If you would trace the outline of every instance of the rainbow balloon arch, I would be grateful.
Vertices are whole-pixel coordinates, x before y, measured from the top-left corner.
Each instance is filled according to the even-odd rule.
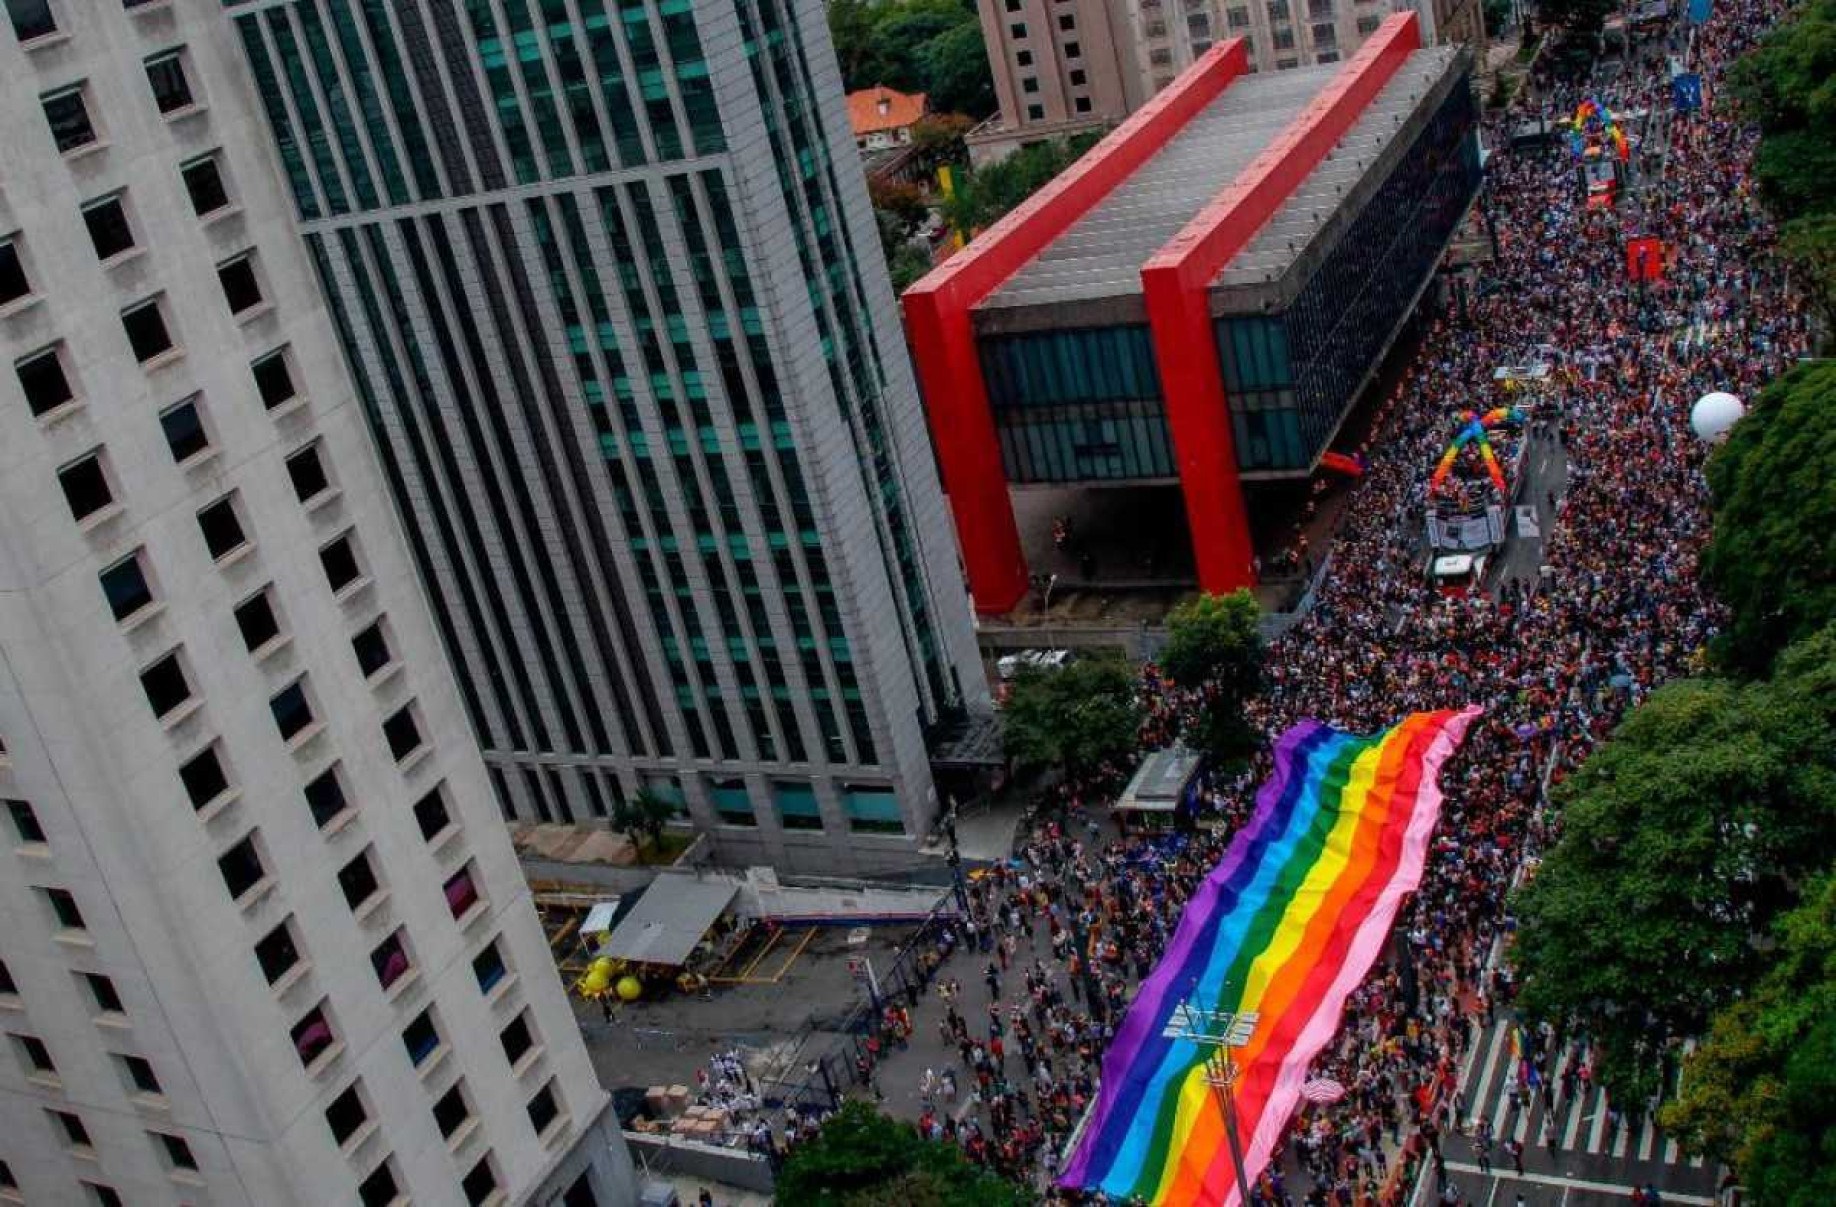
[[[1288,730],[1275,745],[1275,772],[1258,793],[1256,811],[1187,906],[1167,952],[1132,1003],[1103,1062],[1100,1092],[1062,1172],[1061,1186],[1102,1191],[1117,1201],[1137,1196],[1155,1205],[1239,1205],[1238,1163],[1251,1183],[1259,1177],[1304,1093],[1316,1099],[1320,1083],[1308,1079],[1309,1066],[1337,1030],[1346,1000],[1383,950],[1402,900],[1418,886],[1443,797],[1436,777],[1480,712],[1479,708],[1412,714],[1382,733],[1362,738],[1309,719]],[[1235,1019],[1243,1032],[1229,1037],[1234,1113],[1227,1124],[1215,1073],[1219,1045],[1193,1037],[1193,1019]]]
[[[1489,437],[1489,431],[1511,425],[1520,425],[1525,417],[1523,411],[1515,407],[1498,407],[1482,414],[1469,410],[1461,412],[1462,427],[1445,449],[1430,479],[1428,491],[1430,499],[1441,491],[1462,450],[1470,446],[1479,452],[1489,477],[1502,499],[1509,499],[1510,491]]]

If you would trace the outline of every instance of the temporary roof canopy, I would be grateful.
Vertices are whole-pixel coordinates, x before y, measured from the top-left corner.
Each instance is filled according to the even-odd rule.
[[[629,913],[618,923],[599,954],[638,963],[681,966],[737,895],[737,885],[729,880],[660,874],[648,887]]]
[[[1152,753],[1144,761],[1114,806],[1115,810],[1130,810],[1148,812],[1171,812],[1177,809],[1202,760],[1202,754],[1180,747],[1173,747]]]

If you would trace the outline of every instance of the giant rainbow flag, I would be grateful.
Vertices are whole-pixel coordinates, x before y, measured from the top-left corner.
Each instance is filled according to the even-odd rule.
[[[1259,793],[1255,813],[1187,906],[1168,951],[1131,1005],[1103,1062],[1101,1092],[1061,1179],[1064,1184],[1162,1204],[1232,1205],[1240,1202],[1216,1093],[1205,1078],[1205,1052],[1193,1041],[1166,1036],[1179,1006],[1260,1015],[1249,1045],[1234,1052],[1240,1070],[1235,1095],[1246,1170],[1253,1179],[1262,1170],[1297,1103],[1310,1063],[1336,1031],[1345,1000],[1380,954],[1402,899],[1418,886],[1442,799],[1436,775],[1480,710],[1416,713],[1376,736],[1358,737],[1311,720],[1287,730],[1275,747],[1275,772]]]

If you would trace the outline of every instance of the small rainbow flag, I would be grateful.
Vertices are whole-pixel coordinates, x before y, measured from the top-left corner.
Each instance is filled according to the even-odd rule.
[[[1412,714],[1382,734],[1361,738],[1309,719],[1288,730],[1275,745],[1275,772],[1258,794],[1257,810],[1187,906],[1172,943],[1130,1007],[1103,1062],[1101,1091],[1061,1180],[1065,1186],[1100,1189],[1115,1198],[1141,1197],[1154,1204],[1232,1205],[1241,1203],[1216,1090],[1206,1081],[1206,1050],[1189,1038],[1193,1011],[1259,1015],[1248,1042],[1230,1053],[1239,1069],[1234,1094],[1246,1172],[1253,1179],[1266,1164],[1297,1103],[1311,1061],[1336,1031],[1345,1000],[1382,951],[1399,905],[1418,884],[1442,800],[1436,777],[1479,709]]]

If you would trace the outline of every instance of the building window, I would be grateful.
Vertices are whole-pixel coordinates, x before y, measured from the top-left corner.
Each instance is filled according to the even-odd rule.
[[[1358,33],[1361,37],[1367,37],[1375,32],[1382,22],[1383,18],[1380,14],[1358,16],[1356,25]]]
[[[118,194],[90,204],[82,210],[82,215],[98,259],[106,263],[135,247],[135,241],[122,199],[122,195]]]
[[[1073,69],[1068,74],[1068,82],[1073,87],[1082,87],[1086,85],[1087,81],[1087,73],[1082,69]]]
[[[499,940],[495,938],[472,960],[472,966],[480,991],[487,994],[507,976],[507,968],[499,946]]]
[[[322,829],[349,810],[350,805],[342,785],[339,766],[333,764],[311,780],[304,786],[303,793],[310,812],[317,826]]]
[[[404,930],[398,929],[371,951],[370,960],[380,986],[386,990],[393,986],[412,966],[404,937]]]
[[[300,963],[301,956],[291,931],[291,921],[284,921],[255,944],[254,951],[260,968],[268,984],[273,984]]]
[[[182,666],[178,651],[174,650],[140,672],[140,681],[149,704],[155,716],[164,719],[192,698],[192,691]]]
[[[145,64],[146,73],[159,113],[170,115],[190,108],[196,103],[184,68],[182,52],[174,50],[148,59]]]
[[[79,976],[98,1011],[103,1014],[112,1015],[126,1015],[125,1006],[110,978],[101,974],[83,973]]]
[[[383,629],[383,622],[379,619],[352,637],[352,648],[360,670],[366,679],[373,677],[393,662],[393,655]]]
[[[1029,76],[1021,80],[1022,93],[1035,94],[1039,91],[1039,84],[1037,78]]]
[[[286,458],[287,471],[297,499],[303,504],[309,503],[331,489],[331,484],[319,453],[319,447],[316,442]]]
[[[357,583],[363,576],[356,554],[351,534],[347,532],[321,548],[319,556],[329,586],[334,594],[338,594]]]
[[[91,1138],[79,1116],[71,1112],[51,1109],[50,1114],[69,1147],[87,1149],[94,1147]]]
[[[412,808],[424,840],[431,841],[446,831],[453,823],[444,801],[441,788],[437,786],[422,797]]]
[[[367,848],[350,861],[338,872],[337,879],[347,905],[353,912],[357,912],[381,892],[381,887],[370,858],[370,853]]]
[[[41,102],[56,147],[62,153],[67,154],[98,142],[99,135],[89,116],[81,84],[77,86],[43,96]]]
[[[1062,31],[1071,31],[1075,29],[1076,24],[1074,14],[1067,12],[1059,15],[1057,20],[1058,24],[1058,28]]]
[[[258,391],[265,408],[271,411],[296,398],[297,393],[289,366],[287,348],[282,348],[266,355],[253,363],[251,367]]]
[[[226,302],[233,315],[240,315],[261,305],[264,299],[255,268],[252,254],[245,254],[218,266],[217,271]]]
[[[5,803],[11,821],[20,843],[27,845],[39,845],[48,843],[47,836],[42,828],[30,803],[22,799],[8,799]]]
[[[1312,39],[1316,48],[1330,48],[1336,46],[1336,26],[1330,23],[1321,23],[1311,26]]]
[[[399,1197],[398,1185],[390,1165],[386,1161],[359,1184],[359,1200],[362,1207],[387,1207]]]
[[[1293,49],[1295,45],[1295,31],[1290,27],[1280,27],[1273,31],[1272,41],[1275,48],[1279,50]],[[1288,62],[1287,66],[1291,67],[1297,65],[1293,62]]]
[[[214,745],[205,748],[179,768],[179,774],[193,808],[200,810],[219,799],[229,788],[227,777]]]
[[[82,932],[87,930],[84,918],[72,894],[63,889],[48,888],[42,890],[48,905],[59,928],[67,931]]]
[[[1074,98],[1074,110],[1079,113],[1086,113],[1090,112],[1092,107],[1090,99],[1091,98],[1081,96]]]
[[[136,359],[144,365],[174,348],[174,344],[163,315],[159,298],[155,298],[122,312],[121,321]]]
[[[18,1050],[21,1059],[28,1071],[28,1076],[34,1075],[56,1077],[57,1072],[47,1047],[38,1037],[13,1033],[10,1037]]]
[[[551,1079],[526,1105],[527,1115],[534,1130],[538,1136],[544,1135],[560,1114],[554,1091],[554,1083]]]
[[[213,559],[220,562],[231,554],[245,546],[248,542],[235,505],[234,494],[224,497],[199,512],[197,518],[206,547]]]
[[[440,1136],[451,1141],[454,1132],[465,1126],[465,1120],[472,1118],[472,1107],[465,1099],[465,1084],[462,1080],[440,1096],[440,1101],[434,1103],[433,1111],[434,1123],[440,1130]]]
[[[478,1161],[462,1181],[461,1188],[470,1207],[477,1207],[491,1198],[499,1190],[499,1182],[488,1153]]]
[[[41,417],[72,401],[75,396],[62,364],[61,345],[55,345],[16,361],[15,371],[33,417]]]
[[[266,587],[234,608],[234,616],[247,650],[251,653],[258,652],[280,636],[281,630],[271,601],[269,588]]]
[[[1029,67],[1033,65],[1034,60],[1033,51],[1022,49],[1016,52],[1016,65],[1020,67]]]
[[[0,997],[11,998],[18,998],[18,986],[5,962],[0,959]]]
[[[1026,107],[1027,119],[1031,121],[1040,121],[1044,120],[1044,110],[1043,105],[1033,104]]]
[[[327,1106],[324,1116],[335,1143],[342,1148],[368,1120],[368,1113],[362,1099],[358,1084],[354,1082]]]
[[[174,1170],[197,1171],[199,1166],[187,1142],[179,1137],[164,1133],[152,1133],[160,1143],[167,1161]]]
[[[228,207],[230,201],[217,157],[214,153],[181,166],[181,176],[196,216],[203,218]]]
[[[451,913],[456,920],[463,917],[482,900],[472,868],[469,864],[443,882],[443,892]]]
[[[218,858],[217,864],[225,886],[232,900],[240,903],[269,878],[257,846],[255,833],[250,833]]]
[[[1012,22],[1009,27],[1011,39],[1018,41],[1026,39],[1028,35],[1027,30],[1027,25],[1023,22]]]
[[[383,731],[391,754],[398,763],[404,762],[407,758],[424,745],[424,739],[414,714],[413,705],[409,704],[398,710],[383,723]]]
[[[32,291],[17,243],[12,240],[0,241],[0,309],[31,295]]]
[[[66,500],[74,519],[81,522],[111,506],[114,502],[107,474],[104,469],[99,451],[88,455],[58,471],[58,475]]]
[[[327,1015],[325,1003],[321,1002],[297,1022],[290,1031],[290,1036],[302,1065],[308,1069],[335,1043],[335,1037]]]
[[[1268,16],[1271,21],[1288,21],[1290,16],[1289,0],[1267,0],[1266,6]]]
[[[419,1014],[401,1033],[404,1046],[412,1064],[418,1067],[427,1061],[441,1046],[441,1038],[430,1009]]]
[[[18,41],[23,44],[54,33],[58,30],[55,17],[48,0],[5,0],[5,5]]]
[[[1317,54],[1316,58],[1316,62],[1323,65],[1338,62],[1340,58],[1339,53],[1335,50],[1330,51],[1323,51]]]
[[[112,1188],[103,1184],[93,1183],[85,1181],[81,1183],[97,1207],[123,1207],[123,1201],[119,1194]]]
[[[290,742],[314,724],[316,718],[302,678],[289,685],[270,699],[271,712],[282,740]]]
[[[529,1053],[535,1048],[535,1041],[528,1020],[528,1013],[526,1009],[500,1032],[500,1043],[508,1062],[514,1068]]]
[[[116,1054],[116,1059],[120,1064],[123,1075],[134,1093],[157,1096],[163,1096],[163,1089],[150,1063],[142,1057],[124,1054]]]
[[[161,413],[160,425],[175,464],[184,465],[202,454],[212,446],[197,403],[198,396],[194,395]]]

